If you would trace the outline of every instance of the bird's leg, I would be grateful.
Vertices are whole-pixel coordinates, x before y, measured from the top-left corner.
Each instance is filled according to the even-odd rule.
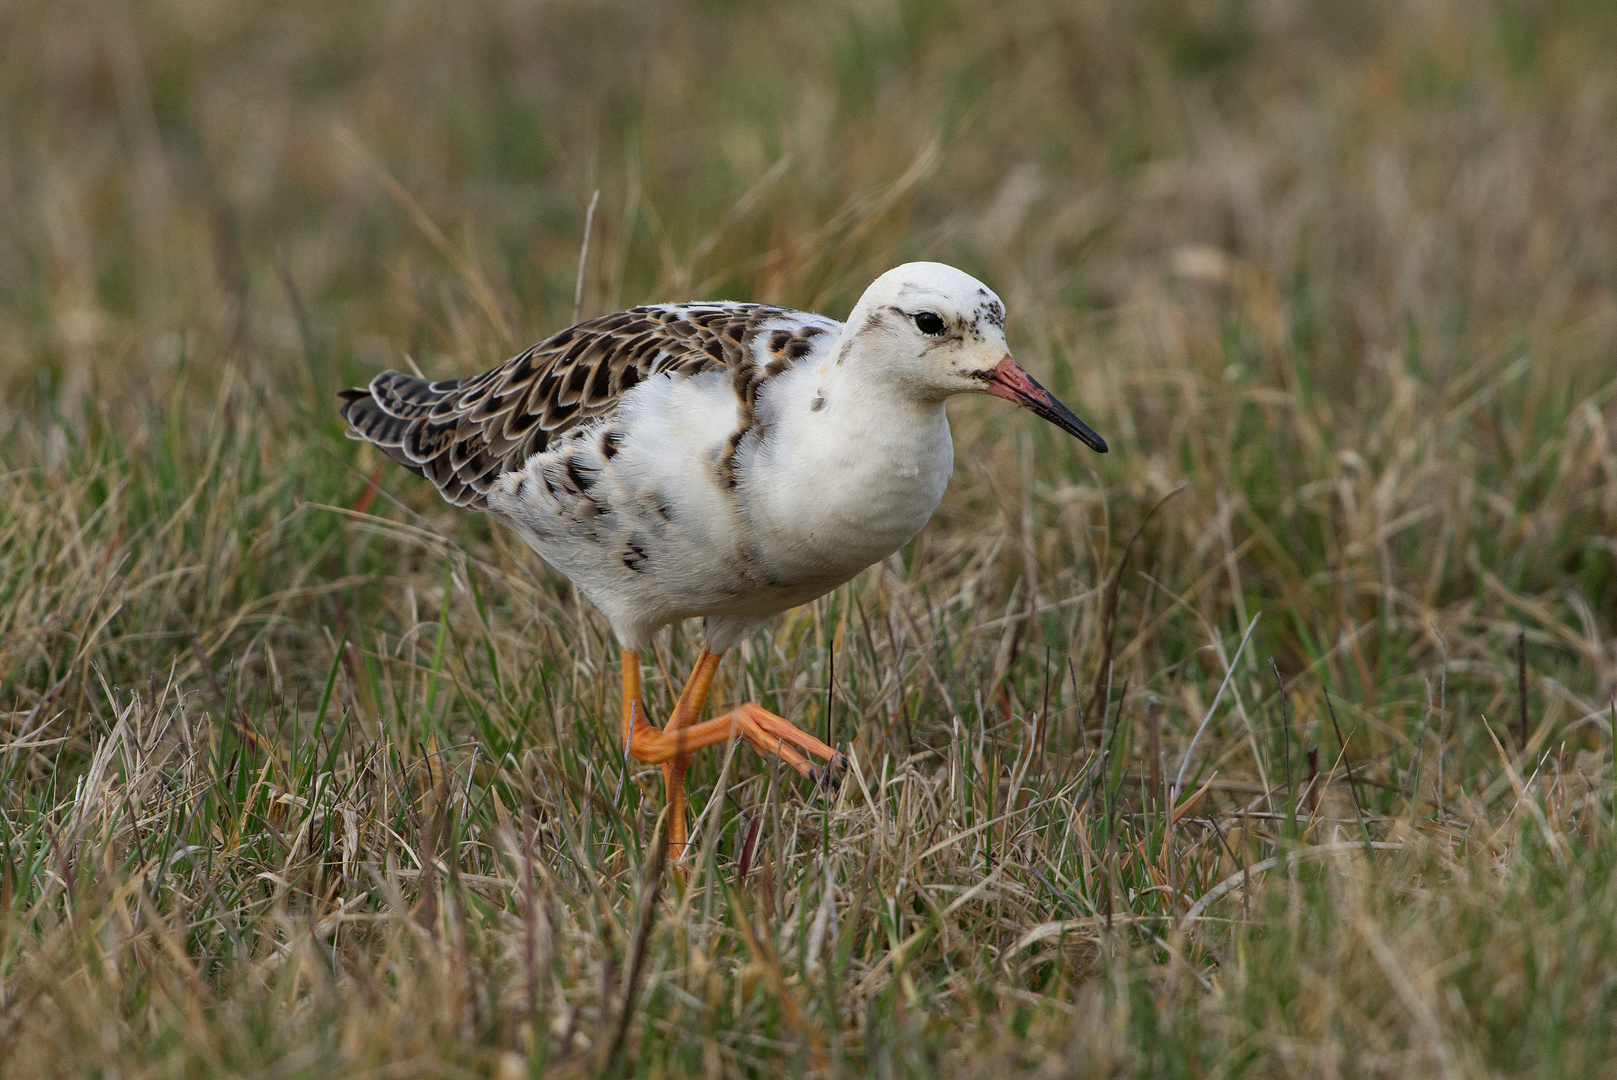
[[[623,730],[627,752],[642,763],[663,765],[668,813],[669,858],[678,859],[684,854],[687,838],[685,822],[684,777],[694,750],[728,741],[735,734],[747,740],[760,753],[772,755],[818,783],[834,782],[846,764],[845,757],[812,735],[752,702],[712,720],[698,723],[722,656],[704,648],[666,726],[659,730],[648,721],[639,702],[640,680],[638,653],[623,651]],[[826,761],[826,767],[817,766],[803,752]]]
[[[694,726],[704,708],[723,653],[712,653],[704,646],[674,708],[673,712],[664,727],[664,736],[670,736]],[[691,752],[683,752],[663,763],[665,794],[669,817],[667,834],[669,838],[669,858],[681,858],[687,847],[684,780],[691,758]],[[726,727],[725,740],[730,736]]]
[[[665,727],[660,730],[649,723],[639,701],[640,681],[638,653],[623,651],[623,730],[626,750],[636,759],[651,764],[663,763],[667,807],[669,858],[679,859],[686,848],[684,777],[694,750],[728,740],[734,721],[727,719],[700,724],[695,723],[706,703],[722,655],[703,649]]]
[[[638,651],[621,650],[622,701],[622,743],[627,750],[637,721],[644,724],[643,708],[640,703],[641,675]]]

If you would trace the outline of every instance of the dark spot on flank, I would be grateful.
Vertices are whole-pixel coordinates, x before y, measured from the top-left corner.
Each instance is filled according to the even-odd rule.
[[[609,429],[603,432],[601,443],[601,453],[604,459],[610,460],[617,454],[624,434],[618,429]]]
[[[657,514],[661,517],[664,522],[672,523],[673,519],[673,512],[670,503],[663,502],[658,504],[656,508]]]
[[[566,459],[566,469],[569,480],[575,490],[581,493],[587,492],[594,483],[593,479],[587,478],[580,466],[577,456],[571,456]]]
[[[783,330],[776,330],[771,335],[769,343],[769,350],[776,353],[780,352],[792,339],[792,335],[789,331]]]
[[[802,358],[808,354],[812,347],[811,343],[808,339],[800,337],[793,340],[787,348],[786,355],[794,361]]]
[[[810,406],[811,411],[818,412],[824,408],[826,403],[823,395],[817,394],[811,399]]]

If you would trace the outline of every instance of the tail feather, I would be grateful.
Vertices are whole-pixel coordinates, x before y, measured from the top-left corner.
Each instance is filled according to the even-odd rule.
[[[349,425],[347,437],[372,443],[399,464],[434,484],[446,500],[456,505],[484,508],[486,488],[499,471],[500,462],[485,454],[467,453],[465,444],[478,441],[453,409],[453,398],[462,381],[429,382],[394,370],[378,374],[367,387],[342,390],[340,412]],[[435,407],[445,419],[432,419]]]

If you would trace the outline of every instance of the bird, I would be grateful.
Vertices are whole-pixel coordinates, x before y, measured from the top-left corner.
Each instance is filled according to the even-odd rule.
[[[488,513],[512,528],[545,562],[571,580],[609,622],[621,652],[621,743],[627,756],[664,770],[667,856],[678,861],[687,851],[684,778],[694,751],[738,737],[817,782],[836,783],[847,761],[836,749],[753,701],[704,722],[701,718],[723,654],[774,615],[821,597],[917,536],[939,504],[953,469],[954,449],[944,402],[958,393],[985,393],[1014,402],[1103,454],[1107,443],[1015,362],[1005,341],[1005,303],[977,278],[941,262],[910,262],[883,273],[865,290],[845,321],[765,303],[689,302],[641,306],[572,325],[483,374],[439,382],[391,370],[339,394],[346,431],[432,483],[449,504]],[[659,729],[641,704],[641,654],[663,626],[700,617],[703,647],[669,717]]]

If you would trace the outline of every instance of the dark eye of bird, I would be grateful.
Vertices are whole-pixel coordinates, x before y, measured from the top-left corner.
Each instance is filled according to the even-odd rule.
[[[938,314],[928,311],[923,311],[912,316],[917,327],[921,332],[930,336],[942,335],[945,331],[945,323]]]

